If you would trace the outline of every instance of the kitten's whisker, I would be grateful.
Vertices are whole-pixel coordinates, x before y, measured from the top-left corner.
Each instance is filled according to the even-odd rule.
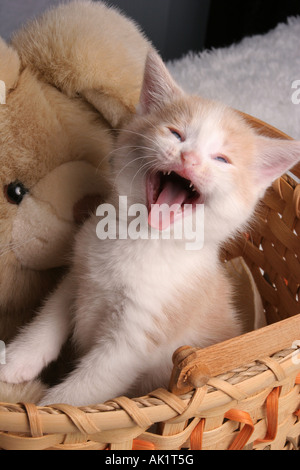
[[[115,188],[116,181],[119,177],[122,172],[130,165],[134,162],[139,160],[147,158],[144,156],[140,156],[142,157],[138,157],[128,162],[127,164],[123,166],[116,176],[114,180],[114,183],[113,184]]]
[[[119,130],[125,132],[126,132],[140,136],[152,142],[156,146],[157,146],[157,142],[149,137],[149,136],[130,130],[126,129],[113,129],[115,130]]]
[[[144,116],[143,115],[143,120],[144,120],[155,130],[157,130],[157,126]]]
[[[105,160],[109,158],[112,154],[118,151],[123,149],[123,148],[125,149],[133,146],[123,146],[125,147],[116,148],[112,150],[102,158],[97,167],[97,172],[100,168],[100,167]]]
[[[120,150],[136,147],[132,145],[127,145],[129,146],[126,146],[115,148],[109,152],[109,153],[105,155],[99,163],[97,167],[97,172],[100,168],[100,167],[104,161],[104,160],[109,159],[115,152],[122,151]]]
[[[153,166],[153,162],[151,160],[150,162],[146,162],[145,164],[141,166],[135,174],[131,182],[130,189],[130,194],[132,190],[132,187],[134,180],[140,171],[144,169],[145,167],[146,169],[145,175],[146,173],[147,172],[149,168],[147,167],[151,166],[149,167]]]
[[[155,151],[155,149],[149,147],[143,146],[129,145],[127,146],[119,147],[112,150],[106,155],[105,156],[99,163],[96,170],[97,172],[99,171],[101,166],[104,161],[105,160],[109,158],[115,153],[120,151],[123,150],[131,148],[134,150],[146,150]]]

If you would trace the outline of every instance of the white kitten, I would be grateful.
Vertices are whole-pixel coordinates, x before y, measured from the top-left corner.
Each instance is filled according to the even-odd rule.
[[[148,208],[138,219],[144,227],[137,239],[126,238],[118,232],[115,239],[99,240],[99,218],[93,216],[85,225],[77,237],[72,270],[32,323],[24,329],[7,350],[7,365],[0,368],[0,380],[16,383],[33,379],[51,361],[56,359],[69,333],[73,331],[73,340],[82,353],[82,358],[75,369],[65,381],[49,390],[41,403],[46,404],[65,402],[77,406],[98,403],[122,394],[143,394],[158,386],[167,386],[172,366],[171,356],[177,347],[188,344],[203,347],[228,339],[240,333],[240,327],[231,303],[231,289],[218,258],[220,244],[243,228],[253,213],[257,201],[269,184],[297,162],[300,158],[300,142],[270,139],[257,135],[238,114],[223,105],[186,95],[173,81],[159,57],[152,51],[147,60],[143,87],[138,112],[126,129],[120,132],[113,161],[116,190],[111,200],[118,216],[119,196],[127,196],[128,208],[135,204],[142,204]],[[201,250],[187,249],[187,238],[175,239],[175,228],[188,221],[193,222],[190,227],[204,230],[204,244]],[[204,221],[195,219],[196,206],[204,204]],[[177,211],[168,220],[167,207],[177,203]],[[164,239],[164,233],[170,233],[170,239]],[[126,222],[127,230],[133,217]],[[158,239],[150,239],[151,232]]]

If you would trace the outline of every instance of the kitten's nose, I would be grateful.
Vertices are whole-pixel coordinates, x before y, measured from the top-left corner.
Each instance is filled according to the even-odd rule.
[[[200,163],[200,159],[196,152],[192,151],[185,151],[181,153],[181,157],[182,163],[186,166],[192,166],[199,165]]]

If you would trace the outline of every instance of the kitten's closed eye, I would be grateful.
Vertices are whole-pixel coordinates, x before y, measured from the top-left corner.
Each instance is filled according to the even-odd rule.
[[[229,164],[231,163],[227,157],[222,155],[218,155],[214,157],[213,156],[214,160],[220,161],[222,163]]]
[[[168,128],[171,133],[181,142],[185,141],[184,140],[183,136],[181,134],[178,130],[172,128]]]

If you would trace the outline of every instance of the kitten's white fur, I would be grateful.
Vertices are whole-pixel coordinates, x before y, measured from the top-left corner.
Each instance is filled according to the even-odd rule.
[[[191,174],[196,187],[205,197],[205,240],[203,249],[196,251],[186,251],[185,240],[99,240],[96,235],[97,216],[93,216],[83,227],[77,238],[72,270],[30,325],[24,329],[7,350],[7,365],[0,368],[0,380],[15,383],[33,379],[51,361],[57,357],[70,332],[83,357],[76,368],[65,381],[49,390],[41,404],[62,403],[85,405],[102,402],[121,394],[142,394],[158,386],[167,386],[172,366],[172,354],[177,347],[187,344],[202,347],[230,338],[240,333],[240,327],[231,303],[231,288],[218,259],[220,244],[238,230],[242,229],[251,216],[258,199],[272,181],[300,159],[300,143],[277,141],[259,136],[233,111],[221,105],[185,95],[172,80],[159,57],[153,51],[148,58],[138,114],[118,138],[118,149],[113,159],[116,190],[112,200],[117,208],[119,195],[128,195],[128,203],[146,203],[145,177],[141,168],[144,163],[163,172],[185,167]],[[186,137],[178,142],[168,127],[178,128]],[[232,160],[229,164],[216,160],[216,155],[227,155]]]

